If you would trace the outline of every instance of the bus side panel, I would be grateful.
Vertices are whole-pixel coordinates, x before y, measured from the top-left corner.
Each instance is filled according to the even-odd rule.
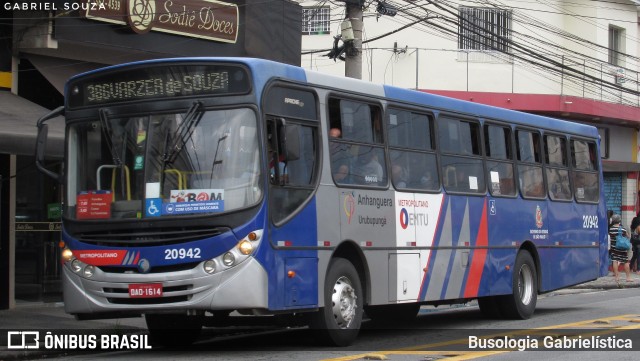
[[[545,250],[545,255],[542,259],[543,267],[541,287],[541,291],[548,291],[596,279],[599,275],[600,258],[599,260],[599,242],[598,205],[554,202],[554,206],[548,208],[549,232],[549,249]]]
[[[481,197],[447,196],[444,200],[435,239],[428,263],[428,270],[423,280],[419,299],[427,301],[448,299],[473,298],[479,295],[488,293],[494,282],[492,275],[497,274],[493,270],[494,264],[487,249],[488,241],[487,201]]]
[[[317,267],[318,261],[317,216],[315,196],[305,207],[290,220],[280,227],[270,226],[270,232],[269,236],[270,246],[275,249],[273,256],[266,259],[264,266],[269,272],[269,310],[275,310],[317,307],[318,297],[318,276]],[[298,247],[307,247],[311,249],[294,249]]]

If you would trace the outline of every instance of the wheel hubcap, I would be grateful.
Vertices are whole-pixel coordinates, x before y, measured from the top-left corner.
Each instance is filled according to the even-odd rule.
[[[333,288],[332,301],[332,309],[334,318],[338,327],[343,329],[348,328],[355,317],[357,306],[357,297],[348,277],[341,276],[336,282]]]
[[[521,301],[524,305],[528,305],[532,301],[533,295],[533,274],[531,269],[528,264],[524,264],[520,269],[519,273],[518,282],[518,289]]]

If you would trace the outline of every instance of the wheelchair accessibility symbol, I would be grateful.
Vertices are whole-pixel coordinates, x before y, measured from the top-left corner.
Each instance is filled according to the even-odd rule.
[[[145,199],[145,208],[146,212],[145,212],[147,217],[154,217],[161,216],[161,204],[162,202],[160,198],[153,198],[149,199]]]

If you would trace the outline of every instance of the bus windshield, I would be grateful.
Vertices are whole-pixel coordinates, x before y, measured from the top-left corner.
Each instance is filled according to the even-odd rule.
[[[262,197],[260,174],[256,116],[252,110],[245,108],[203,111],[197,102],[184,113],[150,114],[125,117],[110,116],[107,111],[101,111],[100,118],[71,124],[68,131],[69,146],[68,153],[69,176],[64,216],[73,219],[83,220],[161,217],[218,213],[240,209],[257,203]]]

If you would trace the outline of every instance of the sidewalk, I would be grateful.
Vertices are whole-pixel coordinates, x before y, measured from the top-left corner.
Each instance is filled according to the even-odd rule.
[[[0,360],[35,359],[60,356],[71,352],[63,350],[46,350],[42,345],[40,350],[7,350],[7,332],[23,330],[34,331],[40,331],[40,346],[44,343],[43,338],[47,330],[58,331],[58,334],[64,333],[71,334],[80,334],[84,332],[88,334],[137,334],[146,332],[146,325],[143,317],[120,319],[84,321],[78,321],[72,316],[65,313],[62,302],[53,303],[21,302],[13,310],[0,310]],[[624,272],[620,273],[621,283],[616,283],[612,272],[607,276],[593,281],[568,288],[573,290],[594,289],[640,288],[640,274],[632,273],[633,282],[626,282]]]
[[[569,288],[576,289],[604,289],[627,288],[636,288],[640,287],[640,274],[632,272],[631,273],[632,282],[626,282],[626,276],[623,271],[619,272],[619,276],[620,282],[616,282],[612,271],[610,271],[608,276],[602,277],[596,280],[571,287]]]

